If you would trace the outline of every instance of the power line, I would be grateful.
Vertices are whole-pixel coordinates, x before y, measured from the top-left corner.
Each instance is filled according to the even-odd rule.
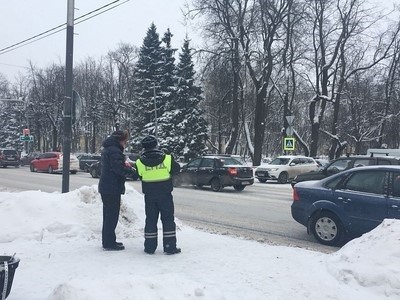
[[[0,55],[4,54],[35,42],[64,30],[65,30],[66,26],[66,22],[62,24],[54,27],[41,33],[9,46],[2,49],[0,49]],[[124,4],[131,0],[126,0],[120,3],[116,2],[119,2],[123,0],[116,0],[103,6],[83,15],[79,17],[74,19],[74,21],[82,20],[75,24],[79,24],[90,19],[106,12],[119,6]],[[91,17],[90,15],[94,13],[97,13]],[[113,6],[112,5],[116,3],[117,4]],[[105,11],[99,11],[104,10]]]

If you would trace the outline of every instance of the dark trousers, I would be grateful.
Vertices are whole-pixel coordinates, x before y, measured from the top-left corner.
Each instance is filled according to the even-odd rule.
[[[156,250],[158,241],[157,232],[157,224],[159,215],[161,214],[161,218],[163,230],[163,243],[164,251],[176,248],[176,226],[174,220],[174,207],[172,193],[157,195],[145,195],[145,211],[146,215],[145,228],[145,241],[144,246],[146,251],[154,252]]]
[[[103,205],[103,216],[102,239],[102,243],[103,247],[111,247],[115,245],[116,239],[115,230],[118,222],[119,216],[121,199],[121,195],[113,195],[101,194]]]

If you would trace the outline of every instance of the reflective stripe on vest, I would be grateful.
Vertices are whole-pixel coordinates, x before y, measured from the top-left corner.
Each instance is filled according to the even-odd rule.
[[[152,167],[147,166],[142,163],[140,159],[139,158],[136,162],[136,167],[139,175],[142,179],[143,182],[156,182],[165,181],[171,178],[170,172],[171,170],[171,155],[165,155],[164,161],[159,164],[159,165]]]

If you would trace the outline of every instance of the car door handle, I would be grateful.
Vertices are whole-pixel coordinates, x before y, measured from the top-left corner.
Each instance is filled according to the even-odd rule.
[[[351,202],[351,199],[349,198],[338,197],[338,200],[340,200],[346,203],[349,202]]]

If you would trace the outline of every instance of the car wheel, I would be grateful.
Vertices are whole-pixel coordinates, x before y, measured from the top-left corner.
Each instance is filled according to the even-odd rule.
[[[340,220],[334,213],[327,211],[321,211],[311,218],[311,230],[316,239],[322,244],[330,246],[338,246],[342,243],[344,236],[344,231],[343,226]]]
[[[280,174],[278,178],[278,182],[282,184],[287,183],[288,179],[288,173],[284,172],[280,173]]]
[[[215,178],[211,180],[211,187],[212,191],[217,192],[221,191],[223,187],[220,180],[221,179]]]
[[[48,173],[51,174],[53,173],[53,169],[51,165],[48,167]]]
[[[235,185],[233,186],[236,191],[243,191],[245,187],[245,185]]]
[[[98,175],[96,169],[93,169],[90,174],[92,174],[90,175],[94,178],[98,178]]]
[[[261,183],[265,183],[268,181],[265,179],[259,179],[257,180]]]
[[[173,176],[172,178],[172,182],[174,187],[178,187],[181,186],[181,181],[179,177],[177,176]]]
[[[31,173],[32,172],[36,172],[36,169],[35,168],[31,163],[30,168]]]

